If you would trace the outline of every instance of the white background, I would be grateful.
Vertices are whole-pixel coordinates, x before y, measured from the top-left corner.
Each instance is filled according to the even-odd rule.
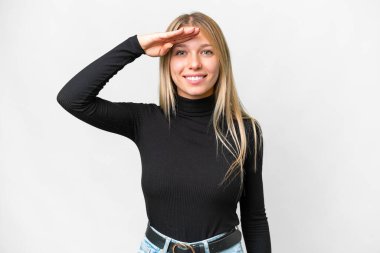
[[[141,164],[137,147],[129,139],[98,129],[78,120],[61,108],[56,99],[58,92],[73,76],[90,63],[132,35],[164,31],[169,23],[178,15],[194,11],[201,11],[210,16],[221,26],[230,48],[234,73],[240,97],[247,110],[259,120],[263,128],[265,145],[263,172],[265,199],[273,252],[287,253],[380,252],[380,188],[379,135],[380,1],[359,0],[285,1],[150,1],[19,1],[1,0],[0,5],[0,214],[0,253],[67,253],[136,252],[145,231],[147,220],[144,201],[140,184]],[[143,55],[118,73],[98,95],[111,101],[158,102],[158,59]]]

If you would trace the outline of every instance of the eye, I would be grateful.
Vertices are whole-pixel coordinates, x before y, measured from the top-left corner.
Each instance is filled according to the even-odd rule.
[[[205,50],[202,52],[208,52],[205,54],[211,55],[214,53],[210,50]]]
[[[177,50],[175,53],[175,55],[183,55],[178,53],[185,52],[182,50]]]
[[[175,55],[184,55],[185,51],[183,50],[177,50],[175,53]],[[210,50],[205,50],[201,51],[203,52],[207,55],[213,55],[213,52]]]

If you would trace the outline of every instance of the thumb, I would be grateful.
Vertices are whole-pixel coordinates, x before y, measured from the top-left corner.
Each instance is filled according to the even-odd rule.
[[[173,47],[173,43],[166,43],[165,46],[168,50],[169,49]]]
[[[164,55],[173,47],[173,43],[166,43],[164,46],[164,50],[162,51],[164,51]]]

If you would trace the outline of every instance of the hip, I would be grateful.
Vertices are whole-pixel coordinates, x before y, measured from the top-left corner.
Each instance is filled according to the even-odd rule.
[[[228,232],[221,233],[212,237],[200,241],[194,242],[185,242],[176,240],[161,233],[157,230],[148,224],[152,230],[158,234],[165,239],[165,243],[163,247],[156,245],[144,235],[139,248],[138,253],[166,253],[173,252],[173,247],[169,247],[169,245],[173,245],[173,243],[177,243],[177,245],[182,244],[199,244],[197,243],[203,244],[203,250],[197,252],[211,253],[209,245],[212,242],[224,236]],[[244,253],[243,248],[241,240],[240,241],[220,251],[216,251],[219,253]],[[185,252],[178,249],[179,250],[174,250],[176,253]],[[192,252],[189,249],[188,252]]]

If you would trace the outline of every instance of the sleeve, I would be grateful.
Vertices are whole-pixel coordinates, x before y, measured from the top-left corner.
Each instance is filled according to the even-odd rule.
[[[59,92],[57,96],[57,101],[64,109],[77,118],[91,125],[106,131],[122,135],[130,139],[136,143],[138,135],[138,129],[140,122],[142,112],[151,104],[127,102],[112,102],[101,98],[97,96],[106,83],[120,70],[126,65],[145,53],[138,41],[137,34],[130,37],[85,67],[70,80],[64,86]]]
[[[248,148],[249,152],[244,167],[245,172],[244,179],[243,192],[240,201],[240,210],[241,224],[243,236],[247,250],[247,253],[271,253],[271,243],[269,227],[265,209],[263,185],[262,175],[263,153],[263,140],[260,127],[257,125],[257,132],[261,136],[258,138],[259,142],[257,170],[255,174],[253,164],[254,151],[250,148]],[[252,148],[253,135],[249,135],[252,136],[250,145]]]

